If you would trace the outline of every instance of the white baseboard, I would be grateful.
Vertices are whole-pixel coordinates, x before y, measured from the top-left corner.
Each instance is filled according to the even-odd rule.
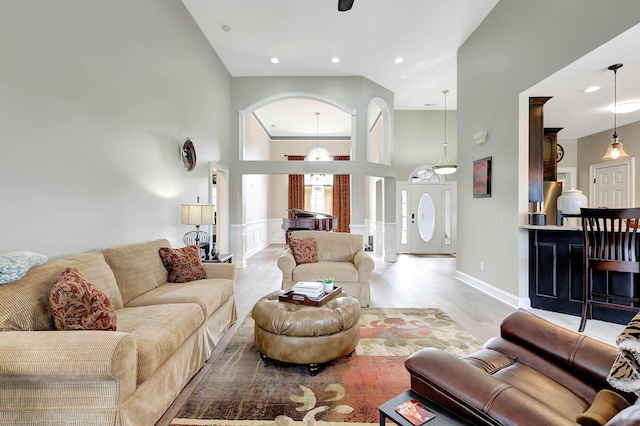
[[[531,308],[531,303],[529,297],[521,298],[516,296],[476,278],[460,271],[456,270],[454,277],[460,281],[483,292],[496,299],[512,307],[520,309],[520,308],[525,309]]]

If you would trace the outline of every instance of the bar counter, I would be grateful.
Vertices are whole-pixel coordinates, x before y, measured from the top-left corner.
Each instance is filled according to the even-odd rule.
[[[532,307],[562,313],[581,316],[583,300],[583,234],[581,228],[567,225],[562,226],[552,225],[539,226],[535,225],[520,225],[529,232],[529,295]],[[638,288],[640,278],[636,274],[614,273],[607,274],[598,270],[594,274],[594,285],[596,290],[611,286],[618,295],[630,296],[634,294],[634,288]],[[635,313],[593,306],[593,318],[626,325]]]

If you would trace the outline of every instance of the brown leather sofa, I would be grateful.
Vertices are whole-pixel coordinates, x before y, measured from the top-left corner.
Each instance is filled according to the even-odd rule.
[[[477,425],[576,425],[576,416],[589,408],[599,390],[611,388],[605,380],[618,353],[617,348],[575,332],[558,326],[524,311],[517,311],[504,318],[501,327],[501,336],[492,338],[478,351],[461,359],[440,350],[430,348],[421,350],[412,355],[404,363],[411,376],[411,388],[427,399],[447,408]],[[636,396],[625,395],[632,403]]]

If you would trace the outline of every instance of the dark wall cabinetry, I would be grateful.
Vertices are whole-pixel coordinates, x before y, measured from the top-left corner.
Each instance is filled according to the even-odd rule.
[[[532,307],[574,315],[581,315],[583,296],[583,241],[582,232],[577,230],[560,230],[530,229],[529,234],[529,295]],[[594,277],[596,289],[608,285],[613,287],[617,294],[629,297],[638,284],[639,278],[633,274],[603,273]],[[627,325],[635,313],[608,309],[599,307],[593,307],[593,318]]]
[[[544,128],[542,155],[543,155],[543,181],[557,181],[557,133],[564,128]]]
[[[530,97],[529,100],[529,192],[529,202],[540,202],[544,201],[543,196],[543,155],[544,121],[543,114],[544,110],[543,105],[552,97]]]

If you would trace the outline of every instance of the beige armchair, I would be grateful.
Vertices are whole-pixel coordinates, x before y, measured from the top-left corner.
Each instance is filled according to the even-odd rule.
[[[317,231],[292,231],[291,238],[315,238],[317,243],[318,262],[312,263],[297,264],[290,248],[287,248],[278,260],[278,266],[282,273],[282,289],[289,289],[298,281],[313,281],[325,278],[334,278],[334,285],[342,287],[343,292],[353,295],[358,299],[362,307],[368,307],[370,300],[370,293],[369,276],[374,267],[374,262],[370,255],[364,251],[363,236],[358,234]]]

